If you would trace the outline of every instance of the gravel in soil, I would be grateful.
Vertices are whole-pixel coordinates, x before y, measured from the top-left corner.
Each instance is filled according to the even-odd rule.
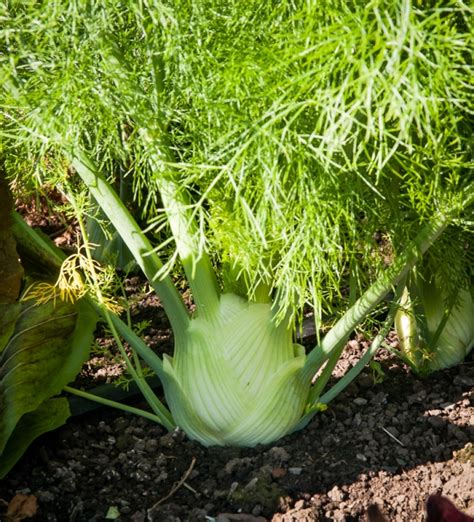
[[[36,497],[38,506],[34,521],[99,521],[103,520],[144,521],[270,521],[279,522],[328,520],[341,521],[365,520],[367,507],[376,502],[391,521],[422,521],[426,496],[438,491],[448,497],[460,508],[472,515],[474,510],[473,466],[474,414],[471,397],[474,381],[474,366],[471,360],[454,369],[440,372],[422,381],[409,374],[404,367],[382,353],[380,360],[387,377],[376,385],[370,371],[364,373],[304,430],[290,435],[271,445],[252,448],[206,448],[188,439],[180,432],[169,433],[145,419],[104,408],[72,419],[64,427],[37,440],[0,485],[0,498],[4,507],[19,493]],[[347,349],[341,365],[352,365],[361,351],[361,343],[352,340]]]

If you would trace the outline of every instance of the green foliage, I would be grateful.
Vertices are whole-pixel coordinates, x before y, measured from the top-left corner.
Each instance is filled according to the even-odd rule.
[[[244,292],[253,293],[263,281],[276,289],[283,308],[300,306],[306,301],[329,313],[341,300],[341,281],[358,266],[358,291],[384,267],[372,235],[381,229],[398,249],[440,204],[456,195],[467,178],[469,132],[474,106],[468,79],[472,71],[468,55],[473,43],[472,10],[461,2],[414,4],[407,0],[392,2],[308,2],[298,6],[291,2],[170,2],[59,2],[5,3],[0,36],[5,53],[1,59],[4,94],[5,135],[40,155],[56,156],[55,151],[82,145],[98,158],[105,172],[113,174],[119,166],[132,180],[135,196],[145,215],[158,227],[164,224],[156,178],[164,174],[149,168],[150,147],[143,143],[140,128],[164,137],[173,151],[164,168],[174,168],[181,187],[189,191],[202,243],[231,274],[221,273],[221,281],[236,289],[236,273]]]
[[[31,443],[39,436],[49,431],[56,429],[65,424],[70,415],[68,402],[66,398],[52,398],[44,401],[33,411],[26,413],[22,416],[8,439],[0,457],[0,478],[3,478],[17,462]]]
[[[118,341],[122,336],[162,379],[172,415],[144,388],[155,413],[167,427],[175,421],[202,443],[255,443],[269,440],[304,424],[319,407],[350,382],[383,341],[380,333],[358,365],[330,391],[320,396],[349,333],[364,320],[449,225],[462,245],[472,221],[472,126],[473,104],[471,51],[474,39],[472,8],[458,0],[426,3],[369,1],[275,2],[174,1],[100,2],[57,0],[2,4],[0,42],[1,133],[6,157],[53,158],[50,174],[68,193],[80,218],[86,214],[92,196],[123,239],[160,298],[172,324],[176,343],[175,357],[161,361],[130,328],[105,309],[101,310]],[[334,324],[319,345],[306,356],[294,353],[290,337],[293,321],[307,303],[313,307],[317,320],[332,313]],[[244,315],[252,330],[238,334],[225,312],[228,299],[269,312],[258,324]],[[179,257],[196,304],[196,313],[191,318],[168,274]],[[112,186],[119,176],[131,183],[135,203],[150,226],[146,236]],[[242,364],[247,376],[254,354],[263,349],[261,372],[240,383],[237,373]],[[118,346],[134,379],[144,387],[140,363],[129,358],[120,342]],[[467,267],[464,257],[445,273],[450,285]],[[311,389],[311,378],[329,358],[326,375]],[[279,361],[271,347],[281,342],[286,359]],[[250,410],[242,414],[239,396],[249,398]],[[176,248],[168,259],[161,259],[171,244]],[[287,337],[274,339],[280,327]],[[272,419],[277,403],[285,405]]]
[[[373,360],[369,362],[369,366],[372,371],[372,377],[374,384],[378,384],[382,382],[383,382],[386,377],[386,375],[382,368],[382,367],[379,362]]]
[[[14,444],[16,458],[26,449],[34,434],[38,437],[43,426],[45,431],[57,427],[58,419],[54,413],[49,420],[47,406],[41,410],[46,418],[38,425],[38,413],[29,417],[24,416],[36,411],[44,402],[61,391],[64,385],[73,380],[88,356],[95,323],[94,314],[88,305],[84,302],[73,305],[59,301],[36,305],[30,301],[22,304],[2,305],[0,331],[9,333],[8,339],[3,334],[0,349],[0,462],[5,474],[7,470],[4,458],[12,465],[14,458],[8,454],[8,444]],[[9,442],[22,418],[22,430],[31,429],[31,434],[23,439],[25,444],[20,448],[18,439],[13,443]],[[28,427],[31,420],[35,426]]]

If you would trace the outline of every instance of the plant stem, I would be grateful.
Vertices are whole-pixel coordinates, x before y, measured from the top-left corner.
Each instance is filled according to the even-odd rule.
[[[342,339],[346,338],[359,323],[371,312],[390,290],[393,286],[397,285],[429,247],[434,243],[460,209],[456,207],[437,214],[432,219],[421,231],[408,247],[404,253],[398,257],[392,265],[356,302],[343,316],[327,334],[320,345],[314,348],[308,355],[303,371],[303,378],[310,380],[320,367],[340,345]],[[462,206],[469,206],[474,200],[474,184],[466,189]]]
[[[199,232],[186,189],[182,185],[173,166],[176,162],[169,140],[169,135],[163,122],[167,118],[149,102],[148,113],[154,115],[151,121],[135,106],[128,107],[145,145],[150,153],[149,159],[154,175],[154,180],[159,191],[178,252],[199,314],[209,316],[211,319],[218,307],[220,295],[216,276],[209,258],[200,239]],[[136,92],[141,92],[146,100],[147,97],[141,85],[131,79],[130,67],[116,43],[111,38],[104,40],[105,50],[102,54],[106,65],[114,71],[114,76],[118,89],[128,91],[121,82],[125,82]],[[158,101],[163,97],[163,71],[155,71],[155,95]]]
[[[108,324],[114,337],[120,352],[132,377],[150,406],[154,411],[159,423],[169,430],[175,429],[175,424],[172,416],[170,412],[162,403],[155,394],[144,378],[140,370],[140,375],[139,375],[129,359],[114,323],[112,315],[105,306],[101,306],[101,313],[106,319]],[[154,354],[155,363],[157,359],[161,363],[159,357]],[[132,349],[136,348],[132,344]]]
[[[102,177],[93,161],[82,152],[76,152],[72,159],[72,164],[103,211],[121,236],[162,302],[164,308],[176,336],[179,336],[185,332],[189,323],[189,315],[180,295],[173,284],[170,277],[162,275],[163,264],[156,254],[147,238],[128,211],[123,203],[110,185]]]
[[[310,391],[307,411],[293,431],[297,431],[304,428],[321,408],[320,405],[329,403],[332,400],[348,386],[366,366],[375,354],[383,342],[393,322],[393,318],[397,308],[396,302],[394,302],[384,323],[381,330],[373,340],[370,347],[353,367],[327,392],[321,397],[319,397],[319,390],[315,387]]]
[[[63,390],[71,394],[111,407],[130,413],[134,414],[139,415],[150,420],[161,424],[161,420],[157,416],[150,412],[137,408],[92,394],[84,391],[73,388],[69,386],[65,386]]]
[[[95,270],[91,252],[88,243],[87,232],[79,210],[76,206],[76,214],[83,239],[84,244],[87,257],[91,268],[90,272],[83,275],[88,279],[98,301],[96,308],[99,312],[106,320],[116,342],[119,350],[125,362],[127,369],[150,406],[154,411],[161,424],[169,430],[173,429],[175,426],[172,416],[168,409],[164,406],[155,394],[144,378],[139,364],[139,371],[135,368],[127,354],[119,334],[112,320],[110,312],[105,303],[98,278]],[[72,195],[70,197],[74,206],[75,201]]]
[[[349,385],[366,366],[366,365],[375,354],[383,342],[393,323],[393,319],[397,309],[397,304],[394,302],[380,331],[373,340],[370,347],[353,367],[330,389],[319,399],[315,397],[316,401],[326,404],[332,400]]]
[[[145,130],[142,134],[144,141],[157,151],[151,155],[150,162],[156,176],[155,180],[160,194],[177,249],[180,258],[199,314],[212,317],[218,306],[220,296],[216,276],[209,258],[204,249],[204,245],[200,244],[199,233],[191,208],[186,191],[182,189],[169,164],[164,167],[162,156],[168,157],[169,161],[173,161],[169,147],[161,140],[150,141]]]

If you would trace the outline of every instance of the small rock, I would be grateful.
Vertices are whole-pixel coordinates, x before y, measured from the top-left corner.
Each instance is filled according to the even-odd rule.
[[[448,428],[448,434],[452,436],[456,439],[462,442],[468,441],[468,436],[457,426],[449,423]]]
[[[175,444],[175,439],[172,432],[170,432],[160,437],[159,442],[160,446],[164,448],[172,448]]]
[[[361,374],[357,380],[357,384],[362,388],[367,388],[365,389],[372,387],[374,384],[373,380],[370,376],[365,374]]]
[[[116,447],[120,450],[124,450],[129,446],[130,440],[130,436],[126,434],[124,435],[119,435],[116,440]]]
[[[456,407],[456,403],[448,402],[444,402],[440,404],[440,407],[444,409],[449,411],[454,409]]]
[[[100,421],[98,425],[98,431],[107,433],[111,433],[112,430],[110,426],[103,421]]]
[[[455,377],[453,381],[454,385],[459,386],[465,386],[469,388],[470,388],[474,387],[474,378],[472,378],[468,376],[461,376],[459,375]]]
[[[266,519],[260,516],[256,517],[250,514],[246,514],[240,513],[242,514],[221,513],[215,518],[216,522],[266,522]]]
[[[442,427],[445,423],[445,422],[441,417],[435,416],[433,417],[429,417],[428,419],[428,423],[433,426],[433,427],[438,428]]]
[[[271,474],[273,478],[277,479],[280,478],[284,477],[287,473],[287,470],[284,468],[279,467],[281,468],[272,468]]]
[[[275,446],[265,453],[264,456],[266,457],[271,461],[277,464],[282,464],[280,463],[286,462],[290,459],[290,455],[289,454],[285,449],[281,447]]]
[[[258,477],[254,477],[246,484],[244,489],[247,491],[251,491],[256,489],[257,484],[259,480]]]
[[[327,494],[330,499],[335,502],[341,502],[343,499],[343,495],[341,490],[336,486],[332,488]]]
[[[130,518],[131,522],[144,522],[146,521],[146,517],[145,513],[141,511],[136,511],[138,512],[133,513]]]
[[[365,455],[360,453],[357,453],[356,455],[356,459],[361,460],[359,461],[366,462],[367,460],[367,459]]]
[[[140,439],[136,441],[134,445],[134,449],[138,452],[143,452],[145,449],[145,441]]]
[[[288,470],[290,474],[295,475],[300,475],[302,472],[302,468],[300,467],[290,467]]]
[[[45,503],[49,502],[53,502],[55,500],[55,496],[52,492],[48,491],[39,491],[35,494],[40,502],[45,502]]]
[[[367,404],[368,403],[367,399],[366,399],[362,397],[356,397],[353,401],[356,405],[361,406],[363,406]]]
[[[294,509],[299,510],[304,508],[305,502],[305,501],[301,499],[296,502],[295,501]]]
[[[334,511],[333,516],[333,520],[336,522],[344,522],[346,519],[345,515],[343,511],[339,509],[338,509]]]
[[[159,446],[158,440],[156,439],[147,439],[145,443],[145,451],[149,453],[153,453],[156,452]]]
[[[387,393],[381,392],[380,392],[373,396],[372,400],[371,398],[371,403],[374,404],[386,404],[387,400]]]
[[[248,457],[242,458],[234,458],[227,462],[224,468],[226,474],[230,475],[238,471],[244,470],[249,468],[251,464],[252,459]]]

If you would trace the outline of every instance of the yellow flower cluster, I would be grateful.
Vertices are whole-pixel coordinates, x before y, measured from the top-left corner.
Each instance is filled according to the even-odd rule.
[[[27,289],[22,297],[22,300],[35,299],[38,305],[58,298],[63,301],[74,303],[86,295],[94,285],[93,280],[100,286],[100,293],[96,292],[92,292],[92,297],[98,298],[101,304],[114,313],[120,313],[123,309],[118,303],[114,297],[106,294],[107,290],[111,288],[114,276],[112,270],[99,264],[96,260],[91,259],[79,251],[65,259],[61,266],[58,277],[55,283],[45,282],[35,282]]]

